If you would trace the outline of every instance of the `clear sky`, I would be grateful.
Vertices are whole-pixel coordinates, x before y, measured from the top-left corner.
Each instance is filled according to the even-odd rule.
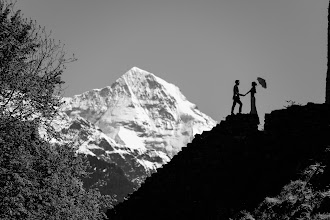
[[[325,84],[327,65],[327,28],[328,0],[92,0],[17,0],[16,8],[21,9],[24,16],[33,19],[53,32],[53,38],[64,43],[69,54],[74,53],[79,60],[68,65],[63,77],[66,84],[65,96],[71,96],[96,88],[100,88],[110,85],[123,74],[134,66],[150,72],[179,87],[188,100],[196,104],[200,110],[218,121],[230,113],[233,86],[236,79],[241,81],[240,92],[244,93],[250,90],[251,82],[260,77],[267,79],[268,89],[257,87],[256,101],[259,114],[262,119],[264,114],[283,107],[288,99],[303,104],[308,102],[323,103],[325,99]],[[243,104],[243,112],[247,113],[250,109],[250,97],[241,97]]]

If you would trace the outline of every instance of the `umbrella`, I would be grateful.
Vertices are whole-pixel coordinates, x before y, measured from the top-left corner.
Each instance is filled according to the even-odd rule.
[[[263,88],[267,88],[267,85],[265,79],[258,77],[257,78],[257,79],[259,83]]]

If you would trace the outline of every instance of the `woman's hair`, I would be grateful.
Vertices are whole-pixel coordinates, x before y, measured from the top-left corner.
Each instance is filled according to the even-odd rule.
[[[252,82],[252,86],[256,86],[258,84],[256,82]]]
[[[235,80],[236,85],[239,81],[240,80]]]

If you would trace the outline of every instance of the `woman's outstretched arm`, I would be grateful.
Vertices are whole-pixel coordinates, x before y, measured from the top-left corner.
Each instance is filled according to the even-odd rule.
[[[250,93],[252,89],[250,89],[247,93],[242,96],[246,96],[249,92]]]

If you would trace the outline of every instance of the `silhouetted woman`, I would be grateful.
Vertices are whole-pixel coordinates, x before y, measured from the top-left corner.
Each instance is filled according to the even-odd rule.
[[[250,114],[254,114],[258,117],[257,113],[256,104],[255,96],[257,83],[256,82],[252,82],[252,88],[245,94],[246,96],[249,92],[251,95],[251,109]],[[258,119],[258,125],[259,123],[259,117]]]

